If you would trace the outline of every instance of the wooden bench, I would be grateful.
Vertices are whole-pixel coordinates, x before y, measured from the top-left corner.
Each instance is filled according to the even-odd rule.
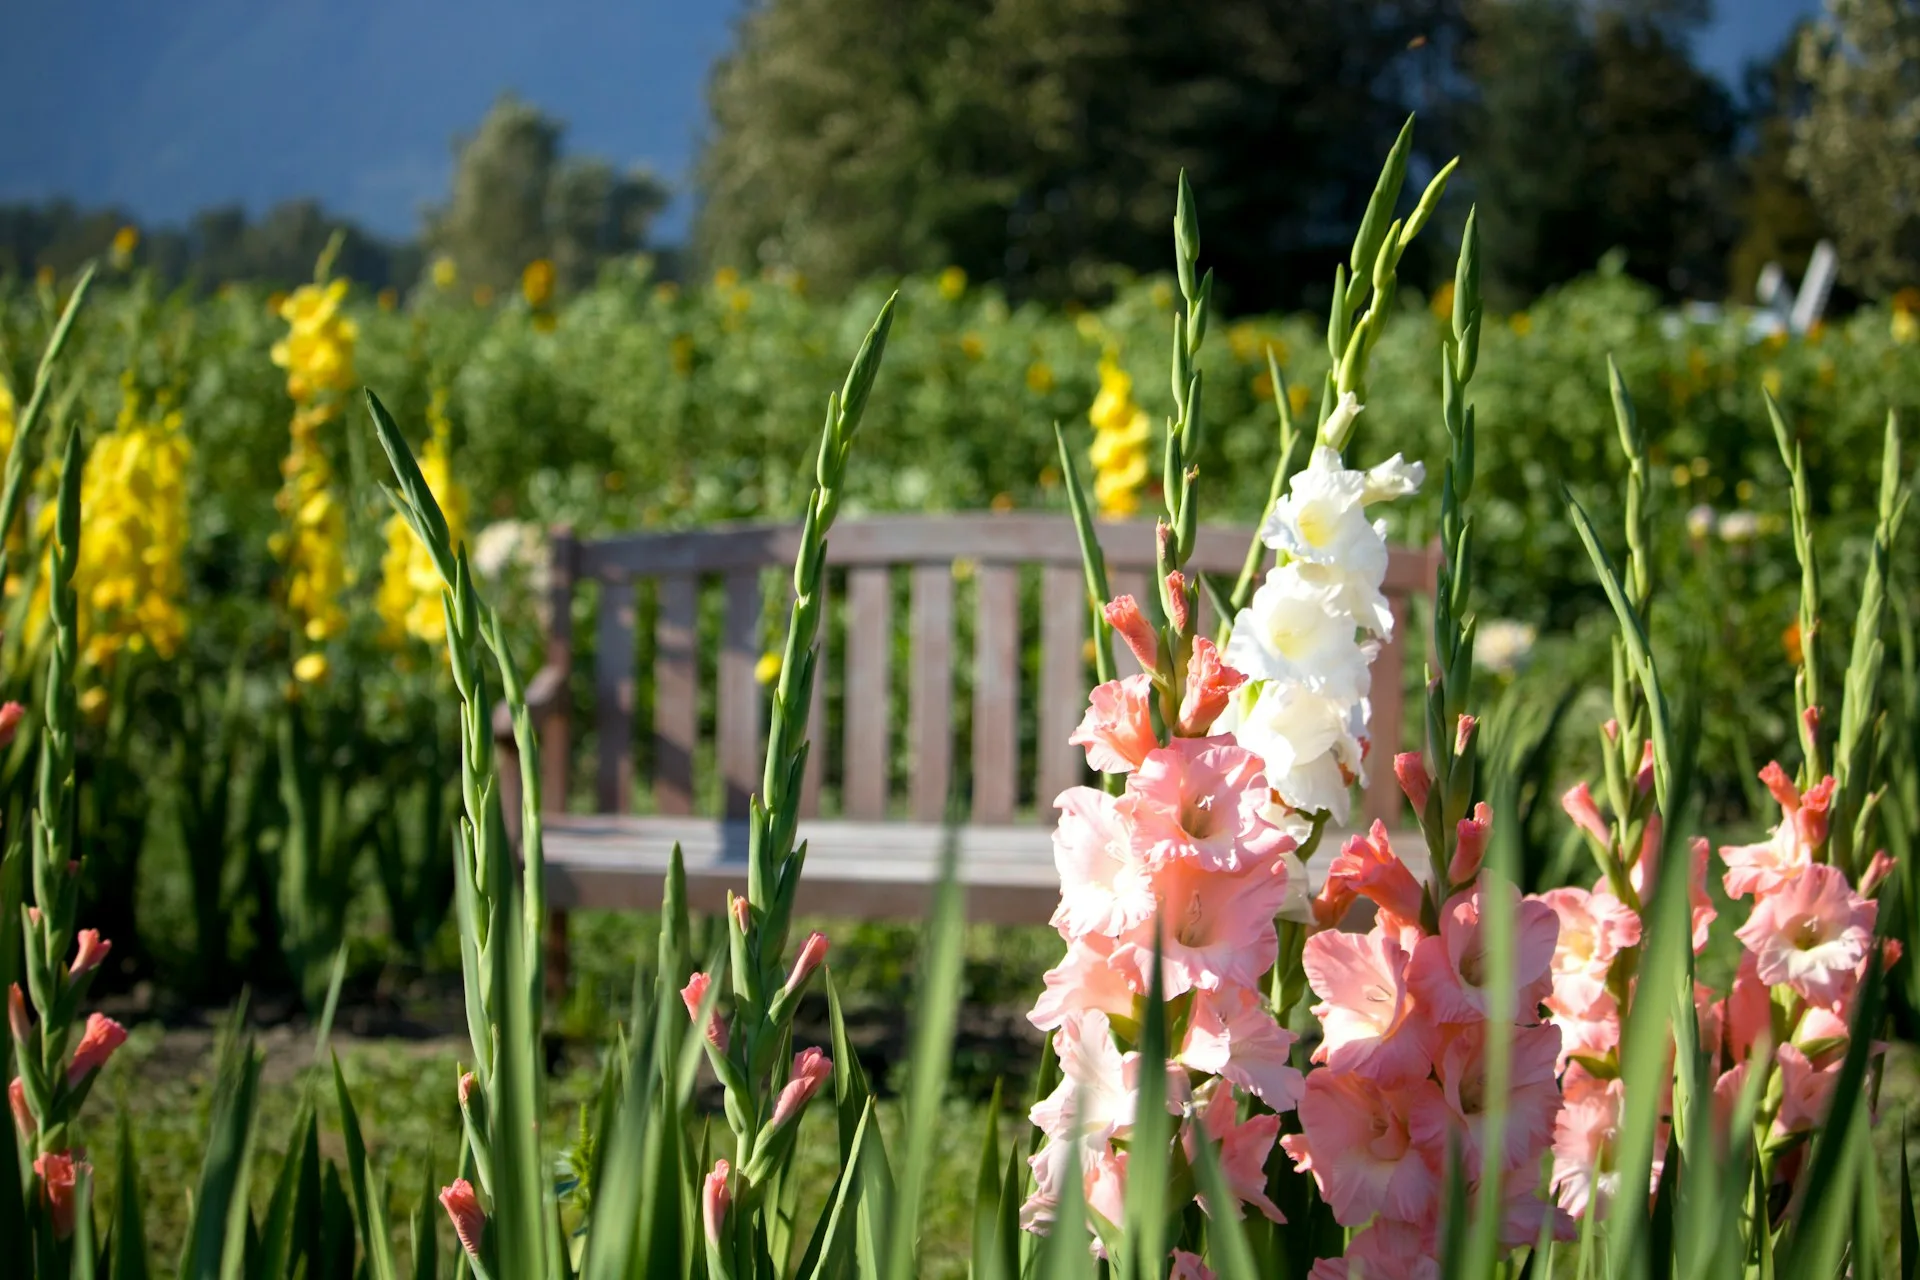
[[[1054,795],[1090,778],[1082,750],[1066,740],[1081,719],[1092,682],[1089,613],[1074,527],[1066,514],[980,514],[845,519],[829,536],[830,609],[813,694],[800,835],[811,844],[798,910],[852,918],[917,918],[936,872],[960,751],[965,765],[959,864],[973,918],[998,923],[1045,923],[1058,897],[1050,843]],[[558,811],[570,795],[572,596],[579,583],[597,583],[592,725],[597,740],[593,814],[551,812],[544,821],[548,903],[557,914],[555,963],[564,963],[564,912],[576,908],[657,909],[671,846],[681,844],[694,909],[721,910],[727,889],[744,891],[747,799],[761,781],[764,692],[755,668],[784,627],[786,603],[774,581],[790,578],[798,526],[750,524],[582,541],[563,528],[552,534],[546,660],[527,691],[542,746],[544,801]],[[1402,679],[1410,597],[1432,593],[1433,553],[1394,549],[1384,585],[1397,625],[1373,668],[1373,723],[1394,728],[1370,754],[1360,817],[1398,826],[1404,807],[1391,764],[1404,721]],[[1099,527],[1113,591],[1144,598],[1155,557],[1153,525],[1128,521]],[[1191,567],[1231,582],[1247,553],[1249,528],[1202,528]],[[634,814],[637,728],[651,731],[650,814]],[[719,620],[719,650],[709,660],[700,651],[702,592]],[[910,769],[901,795],[889,786],[895,728],[903,733]],[[842,729],[837,761],[827,759],[828,698],[838,696]],[[971,661],[956,649],[957,602],[971,609]],[[905,603],[905,669],[897,673],[896,595]],[[967,734],[956,721],[956,676],[970,684]],[[713,693],[711,744],[703,741],[702,690]],[[640,671],[639,649],[650,633],[650,674]],[[905,685],[905,716],[896,714],[895,680]],[[1131,674],[1135,663],[1121,649],[1115,670]],[[1214,626],[1203,597],[1202,631]],[[647,704],[652,724],[635,726]],[[780,613],[762,620],[769,599]]]

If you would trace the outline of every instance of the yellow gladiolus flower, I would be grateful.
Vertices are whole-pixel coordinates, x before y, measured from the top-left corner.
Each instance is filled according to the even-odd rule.
[[[354,350],[358,335],[357,323],[339,313],[349,284],[341,278],[322,285],[304,285],[283,299],[276,313],[289,324],[289,334],[274,344],[269,355],[276,365],[288,371],[287,394],[298,403],[311,402],[329,394],[349,391],[355,383]]]
[[[398,647],[409,637],[437,645],[445,641],[445,619],[442,603],[443,584],[431,557],[406,520],[396,512],[385,524],[387,547],[382,560],[382,581],[376,597],[376,610],[383,621],[382,642]],[[450,540],[456,547],[464,540],[469,504],[467,491],[452,478],[449,451],[450,425],[445,415],[445,388],[435,388],[429,404],[428,418],[432,433],[419,458],[421,472],[446,518]]]
[[[1110,352],[1099,364],[1100,389],[1087,414],[1096,432],[1089,454],[1094,470],[1094,494],[1099,514],[1109,518],[1124,518],[1138,510],[1139,496],[1149,474],[1148,452],[1152,434],[1148,414],[1131,398],[1132,379]]]
[[[552,300],[555,284],[555,268],[550,259],[541,258],[529,263],[523,270],[521,280],[521,291],[528,305],[537,309],[546,307]]]
[[[1429,302],[1430,313],[1436,318],[1444,322],[1451,320],[1455,293],[1455,286],[1453,280],[1445,280],[1434,292]]]
[[[782,654],[776,651],[769,651],[762,654],[756,662],[754,669],[754,677],[756,682],[764,686],[773,684],[779,677],[782,667]]]
[[[325,655],[317,652],[310,652],[297,659],[293,666],[293,673],[296,680],[306,684],[315,684],[325,679],[329,671],[329,664]]]
[[[948,301],[955,301],[964,295],[968,282],[967,272],[958,266],[949,266],[940,272],[937,278],[937,289],[941,296]]]
[[[449,290],[457,283],[458,273],[457,266],[451,257],[443,255],[435,259],[430,269],[430,273],[433,284],[441,290]]]

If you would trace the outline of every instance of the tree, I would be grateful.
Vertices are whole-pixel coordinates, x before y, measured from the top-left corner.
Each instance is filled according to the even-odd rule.
[[[1802,278],[1816,244],[1829,233],[1806,185],[1790,167],[1795,117],[1805,109],[1805,92],[1797,73],[1800,33],[1797,29],[1769,62],[1750,66],[1745,77],[1745,114],[1751,126],[1750,146],[1741,163],[1743,182],[1739,205],[1741,233],[1729,256],[1728,277],[1733,297],[1750,302],[1760,273],[1768,263],[1778,263],[1792,281]]]
[[[1209,259],[1241,308],[1300,304],[1324,293],[1386,150],[1411,107],[1432,108],[1418,134],[1426,166],[1446,152],[1451,62],[1461,29],[1457,0],[1406,0],[1357,6],[1348,0],[1213,0],[1203,5],[1169,5],[1148,0],[767,0],[739,22],[734,49],[716,66],[708,89],[713,129],[701,160],[697,248],[709,265],[792,268],[831,291],[870,274],[960,266],[973,276],[1003,280],[1015,295],[1057,299],[1098,295],[1113,263],[1138,270],[1166,270],[1173,187],[1182,167],[1192,176]]]
[[[1807,112],[1795,122],[1790,169],[1805,180],[1822,215],[1835,234],[1843,279],[1868,296],[1880,296],[1920,280],[1920,3],[1915,0],[1828,0],[1827,18],[1801,33],[1799,66],[1810,92]]]
[[[1547,287],[1590,269],[1608,250],[1621,249],[1630,272],[1673,293],[1717,292],[1735,228],[1727,210],[1735,178],[1732,154],[1740,120],[1730,96],[1716,80],[1691,63],[1686,33],[1703,15],[1697,1],[1644,0],[1595,8],[1575,0],[1481,0],[1474,8],[1474,40],[1468,63],[1480,92],[1468,142],[1468,166],[1484,222],[1484,264],[1493,296],[1515,306]]]
[[[648,224],[666,201],[666,188],[642,168],[620,173],[602,160],[561,156],[564,125],[510,94],[497,100],[473,135],[456,141],[452,187],[448,204],[428,216],[424,239],[431,252],[451,256],[464,282],[504,292],[517,287],[523,269],[538,258],[554,261],[562,283],[576,287],[586,282],[604,258],[637,250],[644,242]]]

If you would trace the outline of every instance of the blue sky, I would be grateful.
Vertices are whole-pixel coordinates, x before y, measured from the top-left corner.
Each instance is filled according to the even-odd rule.
[[[0,200],[68,195],[86,204],[118,203],[149,222],[181,222],[200,207],[237,200],[256,212],[278,200],[308,193],[383,234],[406,235],[416,227],[421,207],[443,195],[450,167],[450,138],[475,123],[498,92],[510,88],[570,124],[568,146],[622,163],[645,163],[683,189],[703,124],[706,68],[727,47],[737,0],[262,0],[69,0],[30,6],[9,15],[0,61],[9,107],[0,119]],[[1702,63],[1734,82],[1744,61],[1768,52],[1819,0],[1716,0],[1715,18],[1698,46]],[[661,229],[671,238],[685,227],[690,204],[682,194]]]

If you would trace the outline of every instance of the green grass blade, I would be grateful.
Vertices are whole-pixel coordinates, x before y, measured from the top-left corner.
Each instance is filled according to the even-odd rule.
[[[83,1164],[77,1170],[76,1184],[73,1190],[74,1200],[74,1228],[70,1246],[69,1280],[95,1280],[97,1256],[93,1207],[93,1175]]]
[[[1079,1142],[1069,1144],[1068,1160],[1062,1184],[1066,1191],[1061,1197],[1058,1212],[1047,1237],[1044,1248],[1036,1255],[1038,1280],[1091,1280],[1096,1274],[1088,1244],[1087,1208],[1083,1194],[1077,1192],[1084,1182]],[[1070,1117],[1069,1132],[1078,1132],[1078,1117]]]
[[[147,1280],[150,1270],[145,1232],[143,1196],[140,1189],[139,1174],[128,1112],[123,1108],[118,1116],[116,1151],[116,1184],[109,1271],[110,1280]]]
[[[228,1273],[224,1265],[230,1249],[237,1264],[242,1251],[247,1215],[247,1179],[257,1099],[260,1059],[250,1039],[242,1040],[238,1034],[239,1008],[221,1039],[206,1148],[178,1272],[182,1280],[217,1280]]]
[[[343,939],[336,953],[315,1035],[314,1060],[316,1065],[327,1058],[332,1028],[334,1022],[346,970],[348,943]]]
[[[621,1097],[611,1129],[601,1133],[600,1167],[595,1184],[592,1224],[581,1268],[582,1280],[624,1280],[634,1273],[633,1259],[640,1244],[637,1238],[657,1077],[658,1018],[649,1025],[636,1020],[631,1053],[626,1063]]]
[[[913,1275],[921,1197],[928,1178],[951,1062],[951,1050],[961,992],[961,969],[964,920],[963,891],[957,876],[957,833],[950,829],[944,841],[940,881],[936,891],[916,1010],[917,1020],[906,1115],[907,1125],[903,1164],[887,1230],[886,1276],[901,1277]]]
[[[856,1127],[851,1160],[843,1168],[822,1220],[816,1228],[806,1254],[795,1274],[813,1280],[829,1280],[844,1274],[855,1243],[853,1222],[865,1175],[862,1153],[867,1149],[866,1136],[873,1122],[874,1102],[868,1098]]]
[[[1254,1280],[1258,1273],[1255,1259],[1242,1222],[1239,1202],[1226,1181],[1214,1142],[1200,1124],[1192,1126],[1192,1143],[1197,1181],[1208,1208],[1208,1237],[1211,1260],[1221,1280]],[[1077,1201],[1080,1197],[1070,1193],[1063,1197],[1063,1203]],[[1155,1268],[1164,1267],[1164,1260],[1156,1257],[1152,1262]],[[1157,1277],[1161,1272],[1156,1269],[1141,1273]]]
[[[366,1148],[359,1120],[336,1053],[331,1059],[336,1098],[340,1111],[340,1121],[348,1159],[349,1182],[353,1197],[357,1224],[373,1280],[398,1280],[397,1264],[393,1255],[390,1237],[384,1228],[384,1205],[375,1203],[376,1179],[370,1173]]]
[[[422,1165],[420,1197],[409,1222],[412,1250],[411,1280],[437,1280],[439,1254],[437,1234],[437,1180],[433,1155],[430,1150]]]
[[[996,1241],[1001,1186],[1000,1181],[999,1121],[1002,1101],[1002,1081],[997,1077],[986,1112],[971,1220],[971,1275],[974,1280],[1009,1280],[1001,1276]]]
[[[1019,1228],[1019,1210],[1024,1197],[1025,1167],[1017,1146],[1010,1150],[1000,1185],[995,1237],[995,1246],[998,1256],[998,1274],[1005,1280],[1015,1280],[1021,1273],[1022,1250],[1025,1243],[1033,1238]]]
[[[1125,1239],[1128,1256],[1122,1259],[1121,1273],[1143,1278],[1158,1275],[1168,1251],[1166,1240],[1167,1196],[1173,1126],[1167,1108],[1168,1026],[1164,996],[1162,943],[1157,934],[1142,1022],[1135,1122],[1130,1147],[1125,1208]]]
[[[310,1095],[303,1095],[291,1133],[289,1149],[281,1164],[260,1230],[258,1246],[249,1269],[252,1280],[281,1280],[290,1273],[295,1253],[296,1225],[300,1215],[300,1197],[304,1164],[304,1140],[314,1121]]]
[[[1920,1221],[1916,1221],[1911,1173],[1910,1136],[1905,1118],[1903,1117],[1900,1146],[1901,1153],[1899,1195],[1900,1245],[1900,1263],[1903,1280],[1920,1280]]]
[[[1106,621],[1103,606],[1111,597],[1103,551],[1093,526],[1093,515],[1078,467],[1067,445],[1065,434],[1056,421],[1054,431],[1064,485],[1079,544],[1094,628],[1096,673],[1098,681],[1104,683],[1115,677],[1110,628]]]

